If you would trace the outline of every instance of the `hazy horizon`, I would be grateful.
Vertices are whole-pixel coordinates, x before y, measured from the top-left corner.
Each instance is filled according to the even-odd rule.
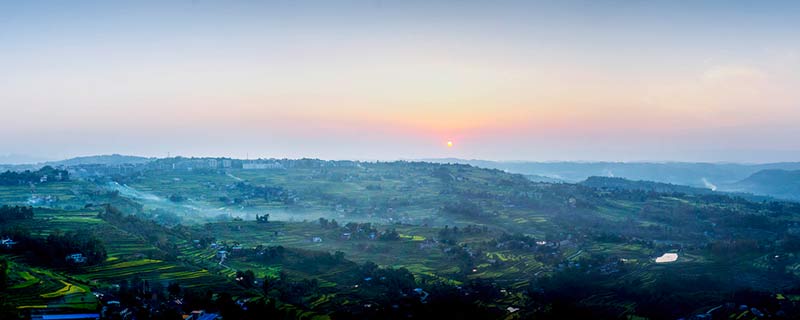
[[[296,157],[276,156],[253,156],[246,154],[242,157],[227,155],[199,155],[169,154],[161,156],[155,155],[121,154],[117,153],[104,153],[99,154],[91,154],[77,155],[60,158],[48,158],[19,154],[0,154],[0,165],[33,165],[51,162],[55,162],[77,158],[101,156],[125,156],[161,159],[178,157],[189,158],[226,158],[242,160],[287,159],[300,159],[304,158],[317,159],[328,161],[335,161],[346,160],[370,162],[381,161],[442,161],[447,160],[470,161],[482,161],[502,163],[615,163],[696,163],[723,164],[760,165],[764,164],[785,163],[800,163],[800,161],[749,162],[743,161],[692,161],[658,160],[647,159],[641,160],[625,160],[603,159],[599,160],[567,159],[534,160],[528,159],[490,159],[470,158],[448,157],[416,158],[389,158],[377,159],[355,158],[332,158],[300,156]]]
[[[61,159],[84,155],[119,153],[162,157],[170,155],[388,160],[451,157],[469,159],[549,161],[681,161],[762,163],[800,160],[800,50],[800,2],[778,1],[765,4],[742,1],[679,3],[666,1],[601,3],[592,1],[540,2],[505,1],[488,3],[444,1],[433,4],[421,1],[263,2],[235,1],[220,3],[200,1],[170,2],[100,3],[80,2],[3,2],[0,10],[0,110],[6,120],[0,128],[0,159]]]

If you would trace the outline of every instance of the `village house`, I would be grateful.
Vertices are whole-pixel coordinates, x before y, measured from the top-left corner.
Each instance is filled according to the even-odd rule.
[[[7,237],[6,237],[1,240],[0,241],[0,246],[5,247],[3,248],[9,249],[13,248],[14,245],[16,245],[16,242],[13,240]]]
[[[428,249],[430,248],[434,248],[438,245],[436,241],[430,239],[426,239],[419,244],[419,249],[422,250]]]
[[[420,295],[420,301],[423,303],[427,303],[427,301],[426,301],[429,295],[429,293],[425,291],[421,288],[415,288],[414,291],[416,294]]]
[[[65,259],[69,263],[77,264],[81,264],[86,263],[87,259],[82,253],[72,253],[74,254],[67,255]]]
[[[228,253],[226,250],[221,250],[217,252],[216,256],[220,259],[225,259],[227,257]]]

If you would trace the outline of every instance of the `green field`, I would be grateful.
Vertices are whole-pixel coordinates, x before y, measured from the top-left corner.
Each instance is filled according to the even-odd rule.
[[[732,289],[747,288],[780,293],[800,274],[800,255],[788,245],[800,217],[791,204],[762,204],[724,197],[599,190],[576,185],[531,183],[520,176],[466,166],[438,165],[400,162],[333,166],[299,166],[284,170],[225,170],[151,169],[112,178],[0,188],[0,203],[14,205],[49,196],[50,202],[36,207],[34,218],[3,224],[4,229],[21,228],[34,237],[43,238],[72,231],[94,235],[103,241],[108,258],[94,265],[50,268],[30,263],[24,255],[9,256],[13,259],[9,289],[14,295],[13,303],[23,309],[96,309],[91,290],[110,290],[122,281],[142,280],[165,287],[174,282],[184,288],[226,292],[249,299],[294,299],[237,282],[237,274],[250,269],[257,280],[293,282],[313,281],[313,291],[304,291],[291,303],[280,303],[285,308],[325,313],[375,295],[361,268],[372,262],[382,267],[409,270],[419,286],[469,287],[487,282],[496,292],[491,299],[477,304],[501,311],[516,306],[541,307],[530,292],[566,290],[582,307],[608,307],[612,314],[636,316],[645,303],[630,297],[668,292],[697,296],[690,305],[698,310],[718,305]],[[680,254],[676,262],[659,264],[654,259],[667,251]],[[702,281],[709,289],[689,293],[686,285]],[[279,256],[260,256],[279,246],[286,249]],[[120,216],[112,219],[105,215],[111,206]],[[269,223],[257,222],[254,217],[269,214]]]

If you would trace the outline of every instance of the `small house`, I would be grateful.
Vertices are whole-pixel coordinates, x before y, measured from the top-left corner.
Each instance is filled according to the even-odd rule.
[[[415,288],[414,291],[416,294],[420,295],[420,302],[424,303],[428,302],[426,301],[429,295],[429,293],[428,293],[421,288]]]
[[[72,253],[74,254],[67,255],[65,259],[69,263],[78,264],[82,264],[86,262],[87,258],[81,253]]]
[[[5,238],[5,239],[0,240],[0,246],[1,246],[7,249],[11,249],[17,242],[9,238]]]
[[[320,243],[322,242],[322,238],[320,237],[313,237],[312,240],[313,243]]]

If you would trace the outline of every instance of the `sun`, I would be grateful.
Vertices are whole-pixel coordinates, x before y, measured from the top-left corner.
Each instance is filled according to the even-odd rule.
[[[451,141],[447,141],[447,143],[446,143],[448,148],[449,148],[453,147],[453,142]]]

